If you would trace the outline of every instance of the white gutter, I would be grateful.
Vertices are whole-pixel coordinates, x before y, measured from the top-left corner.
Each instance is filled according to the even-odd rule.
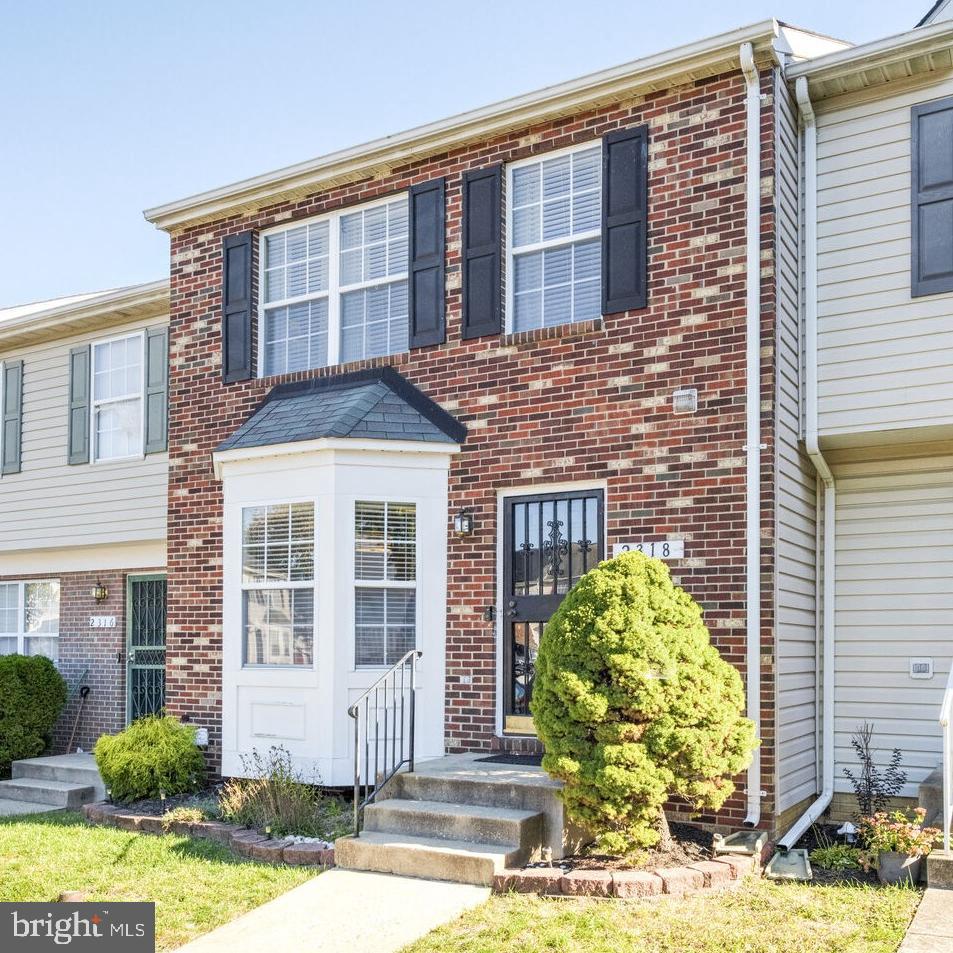
[[[806,390],[805,448],[824,486],[823,581],[818,597],[823,596],[822,787],[820,795],[779,841],[778,848],[789,850],[829,806],[834,792],[834,711],[836,571],[836,486],[834,477],[819,447],[818,422],[817,301],[817,140],[815,114],[810,98],[807,79],[801,75],[796,82],[796,94],[803,123],[804,140],[805,248],[805,336]]]
[[[761,113],[760,78],[755,64],[752,43],[746,42],[740,46],[741,69],[746,82],[746,240],[747,248],[746,271],[746,480],[746,661],[747,717],[754,723],[756,736],[761,734],[761,667],[760,528],[761,506],[760,480],[761,472],[760,388],[761,378],[760,355],[761,306],[760,226],[761,212]],[[761,820],[761,761],[759,748],[754,751],[747,775],[747,815],[744,822],[745,826],[756,827]]]

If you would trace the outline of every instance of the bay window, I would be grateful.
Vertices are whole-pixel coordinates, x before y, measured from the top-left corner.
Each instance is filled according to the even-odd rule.
[[[44,655],[55,661],[58,657],[59,613],[60,586],[58,580],[35,580],[29,581],[0,583],[0,654]]]
[[[315,541],[314,503],[309,502],[246,506],[242,512],[242,584],[244,640],[244,661],[245,665],[296,666],[311,666],[313,662],[315,605],[314,561]]]
[[[601,312],[602,149],[598,144],[516,163],[509,167],[508,200],[508,322],[510,331],[523,331],[597,318]]]
[[[270,376],[396,353],[408,348],[408,207],[406,195],[350,210],[343,210],[306,223],[270,230],[262,236],[261,255],[264,280],[261,313],[261,374]]]
[[[360,667],[391,666],[416,645],[416,589],[417,571],[416,504],[373,501],[358,501],[355,505],[355,540],[354,563],[355,597],[355,666]]]

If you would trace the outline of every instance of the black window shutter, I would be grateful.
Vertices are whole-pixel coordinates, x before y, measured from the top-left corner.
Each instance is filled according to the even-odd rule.
[[[646,277],[647,267],[648,143],[648,127],[642,126],[615,131],[603,137],[602,285],[602,314],[608,314],[647,307]]]
[[[90,407],[89,403],[90,389],[90,347],[86,345],[70,349],[69,358],[68,463],[72,465],[88,463],[90,458],[89,436],[90,426]]]
[[[445,341],[445,178],[441,178],[412,186],[410,190],[409,227],[409,304],[410,326],[409,344],[411,348],[440,344]]]
[[[223,244],[223,316],[222,320],[223,376],[226,383],[244,380],[253,377],[253,330],[254,316],[253,283],[255,232],[249,231],[243,233],[225,237]]]
[[[463,308],[462,337],[466,339],[500,333],[502,312],[501,299],[502,232],[502,165],[464,172],[463,178],[462,293]]]
[[[168,368],[168,328],[162,327],[146,330],[145,428],[144,451],[148,454],[165,451],[167,447]]]
[[[911,295],[915,297],[953,291],[953,97],[922,104],[912,108],[911,151],[912,164],[911,235],[912,262],[911,273]]]
[[[2,474],[20,473],[21,465],[23,376],[23,360],[5,362],[3,366],[3,401],[2,430]]]

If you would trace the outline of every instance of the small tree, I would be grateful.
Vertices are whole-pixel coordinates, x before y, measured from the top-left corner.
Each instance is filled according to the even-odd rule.
[[[843,773],[853,787],[859,810],[856,817],[861,818],[869,817],[880,811],[884,811],[892,798],[900,794],[907,780],[907,774],[901,769],[902,755],[900,749],[894,748],[887,766],[882,770],[877,766],[872,746],[873,725],[865,722],[860,726],[852,737],[851,744],[861,766],[858,775],[845,767]]]
[[[684,590],[673,585],[666,564],[633,551],[602,563],[582,577],[547,624],[539,648],[531,709],[544,750],[543,768],[565,784],[562,794],[567,815],[593,833],[600,849],[621,855],[669,837],[663,806],[669,796],[681,796],[695,808],[718,809],[735,790],[731,778],[745,768],[756,745],[753,723],[743,717],[744,693],[739,673],[713,648],[699,607]]]

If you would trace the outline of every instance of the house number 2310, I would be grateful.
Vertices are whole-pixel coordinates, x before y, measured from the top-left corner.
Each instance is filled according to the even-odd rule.
[[[624,542],[614,543],[612,553],[614,557],[626,552],[634,551],[641,552],[649,556],[662,559],[678,559],[684,557],[684,540],[667,540],[658,542]]]

